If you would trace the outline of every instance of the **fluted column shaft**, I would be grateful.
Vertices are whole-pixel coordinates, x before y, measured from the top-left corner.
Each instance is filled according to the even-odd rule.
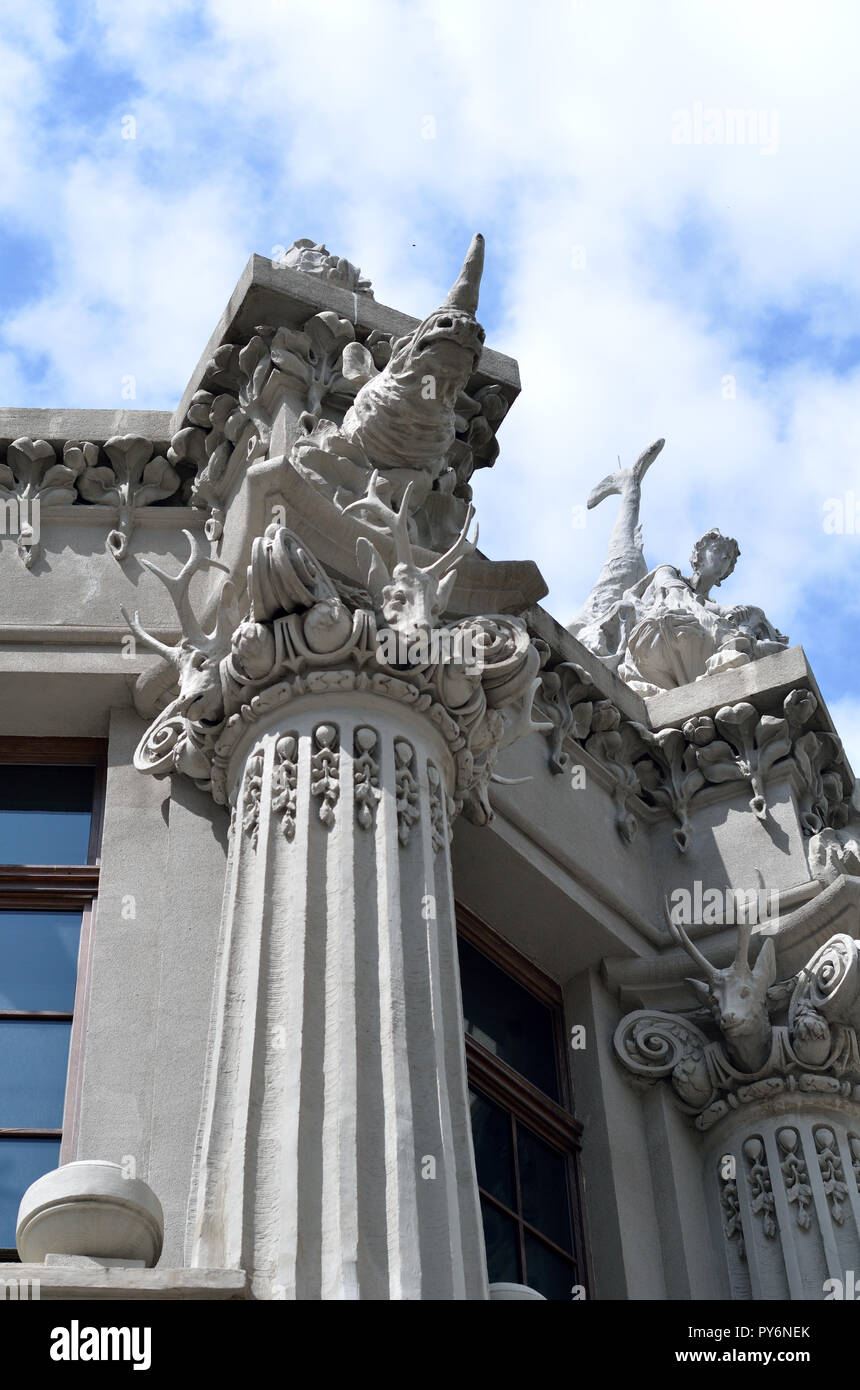
[[[822,1093],[796,1091],[776,1103],[744,1105],[714,1138],[710,1149],[708,1186],[715,1234],[725,1262],[733,1298],[761,1300],[820,1300],[825,1297],[827,1280],[845,1281],[848,1271],[860,1272],[860,1113],[856,1100],[827,1097],[828,1079],[818,1079]],[[839,1083],[829,1082],[834,1091]]]
[[[353,692],[291,699],[252,725],[231,756],[234,814],[188,1239],[191,1264],[249,1269],[256,1297],[314,1299],[487,1299],[484,1253],[470,1132],[450,859],[447,789],[454,779],[450,752],[430,718],[382,695]]]

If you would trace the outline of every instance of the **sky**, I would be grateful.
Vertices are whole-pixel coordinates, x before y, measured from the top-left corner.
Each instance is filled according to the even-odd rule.
[[[806,652],[856,771],[860,771],[860,253],[860,103],[856,98],[860,8],[853,0],[677,0],[330,0],[321,6],[289,0],[4,1],[0,26],[0,405],[121,408],[131,375],[138,409],[173,409],[247,259],[307,235],[363,267],[380,301],[422,318],[448,289],[474,230],[488,239],[480,315],[491,345],[519,360],[523,391],[501,429],[498,463],[473,478],[484,554],[537,560],[551,591],[544,604],[563,624],[571,619],[599,572],[615,513],[613,500],[582,515],[588,492],[619,460],[627,465],[658,435],[668,442],[644,484],[642,516],[647,561],[686,565],[694,539],[712,525],[737,538],[742,555],[719,600],[756,604]]]

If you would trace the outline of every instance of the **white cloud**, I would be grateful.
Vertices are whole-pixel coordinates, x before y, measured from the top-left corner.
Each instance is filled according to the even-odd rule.
[[[611,501],[589,515],[585,531],[572,530],[569,511],[616,460],[630,461],[657,434],[669,442],[647,481],[643,517],[648,558],[684,562],[699,530],[714,523],[741,540],[742,558],[725,596],[760,603],[793,640],[804,641],[808,593],[831,593],[846,615],[846,644],[857,640],[860,538],[826,536],[821,523],[824,500],[860,483],[857,369],[839,377],[816,357],[770,373],[744,349],[769,310],[807,311],[825,340],[851,338],[860,301],[860,197],[850,176],[860,138],[854,55],[860,40],[860,13],[852,3],[692,4],[541,0],[526,20],[520,2],[366,0],[312,7],[292,0],[212,0],[200,7],[160,0],[141,7],[93,5],[87,33],[103,61],[129,76],[129,105],[106,110],[102,132],[76,149],[72,129],[59,141],[38,126],[64,46],[42,16],[12,42],[18,55],[0,129],[9,157],[12,196],[26,225],[58,246],[56,281],[7,321],[3,345],[47,354],[51,382],[67,404],[113,404],[125,373],[138,376],[138,405],[166,405],[178,396],[248,254],[309,233],[362,264],[382,300],[421,315],[435,302],[453,267],[439,230],[468,225],[489,232],[487,284],[500,308],[495,342],[520,360],[524,391],[501,433],[502,455],[494,470],[476,479],[483,547],[493,555],[537,558],[551,586],[550,609],[569,620],[597,573],[613,518]],[[679,110],[692,112],[755,110],[767,140],[746,146],[672,143]],[[119,115],[135,114],[137,141],[119,139]],[[723,398],[727,375],[736,378],[736,399]],[[585,267],[577,270],[570,252],[585,250]]]

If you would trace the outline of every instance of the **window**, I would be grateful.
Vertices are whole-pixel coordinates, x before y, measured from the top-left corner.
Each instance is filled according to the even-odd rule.
[[[581,1128],[571,1111],[564,1046],[562,995],[557,985],[472,914],[458,907],[459,950],[472,1128],[490,1282],[526,1283],[552,1300],[571,1300],[573,1286],[587,1286],[578,1163]]]
[[[15,1227],[20,1198],[31,1182],[60,1163],[64,1131],[70,1148],[75,1088],[66,1085],[80,1048],[79,961],[86,961],[99,874],[98,859],[104,779],[104,745],[101,740],[0,738],[0,1260],[16,1260]]]

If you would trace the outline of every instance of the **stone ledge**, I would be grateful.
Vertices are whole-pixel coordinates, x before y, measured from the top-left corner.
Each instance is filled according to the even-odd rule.
[[[764,657],[745,666],[717,672],[685,685],[648,698],[645,702],[652,727],[656,729],[679,724],[696,715],[712,714],[721,706],[768,696],[775,704],[794,688],[801,687],[812,690],[823,708],[823,701],[802,647],[796,644],[782,652]]]
[[[165,444],[170,440],[172,413],[167,411],[124,409],[10,408],[0,408],[0,442],[9,442],[20,437],[43,438],[56,447],[68,440],[87,440],[101,444],[113,435],[134,434],[150,439],[156,444]]]
[[[38,1264],[2,1263],[0,1267],[0,1281],[38,1282],[39,1301],[76,1299],[93,1300],[243,1300],[249,1297],[247,1273],[243,1270],[197,1269],[86,1268]]]

